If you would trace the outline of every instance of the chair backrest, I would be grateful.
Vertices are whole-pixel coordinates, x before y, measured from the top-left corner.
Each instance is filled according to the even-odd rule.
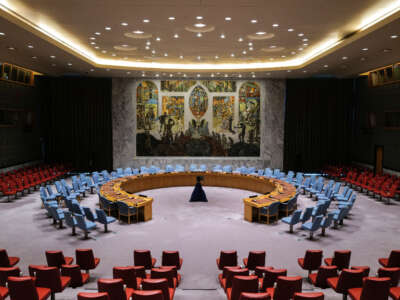
[[[337,277],[337,267],[335,266],[320,266],[317,273],[315,286],[316,285],[318,287],[324,288],[328,287],[326,282],[327,278],[333,277]]]
[[[39,287],[45,287],[50,288],[52,292],[56,293],[62,291],[62,287],[60,270],[56,267],[48,267],[45,266],[37,268],[36,273],[36,280],[35,285]]]
[[[101,209],[96,208],[97,221],[101,223],[102,224],[107,224],[107,217],[104,211]]]
[[[304,269],[309,270],[316,270],[321,266],[323,253],[322,250],[307,250],[305,254],[304,261]]]
[[[207,166],[205,164],[201,164],[199,169],[204,172],[207,170]]]
[[[174,279],[174,270],[170,268],[152,268],[151,270],[151,274],[150,274],[152,279],[158,279],[163,278],[167,279],[169,287],[171,288],[175,288]]]
[[[304,180],[303,186],[305,187],[309,187],[311,183],[311,179],[312,178],[308,177]]]
[[[93,222],[97,221],[96,220],[96,218],[93,213],[89,207],[82,207],[84,212],[87,219]]]
[[[163,296],[163,294],[161,290],[150,290],[146,291],[142,290],[135,290],[133,294],[133,299],[138,300],[165,300]]]
[[[122,279],[125,285],[130,288],[137,289],[137,285],[136,274],[135,268],[132,266],[127,266],[125,267],[113,267],[113,277],[114,279],[118,278]]]
[[[348,185],[347,187],[346,185],[342,191],[342,194],[339,196],[344,197],[346,195],[349,189]]]
[[[338,270],[341,270],[345,268],[349,268],[351,253],[351,251],[349,250],[338,250],[334,252],[333,260],[332,261],[332,265],[333,265],[337,266]]]
[[[226,283],[225,287],[226,289],[232,287],[233,279],[236,276],[249,276],[249,269],[245,268],[241,268],[233,267],[227,269],[226,279]]]
[[[336,182],[333,189],[333,193],[335,194],[338,193],[341,185],[341,182],[337,182],[337,184]]]
[[[305,222],[311,218],[312,214],[314,208],[312,207],[307,207],[301,217],[301,222]]]
[[[83,216],[79,214],[75,214],[75,218],[77,222],[77,227],[78,227],[83,230],[87,230],[88,229],[87,224],[85,220],[84,216]]]
[[[129,211],[129,207],[126,203],[121,201],[117,201],[116,203],[118,207],[119,212],[126,213],[130,212]]]
[[[164,298],[164,300],[171,300],[170,297],[168,282],[166,278],[160,278],[158,279],[143,279],[142,284],[143,291],[144,290],[161,290],[163,294]]]
[[[293,298],[294,297],[294,293],[303,291],[302,290],[302,280],[301,276],[295,276],[291,277],[285,276],[280,276],[277,280],[277,284],[274,293],[274,300],[288,300]]]
[[[396,267],[385,268],[383,267],[378,269],[378,277],[382,278],[383,277],[388,277],[391,279],[390,284],[391,287],[394,287],[398,285],[400,277],[400,268]]]
[[[70,227],[72,227],[76,226],[74,218],[71,214],[70,212],[66,211],[64,211],[64,216],[66,224]]]
[[[0,249],[0,267],[10,267],[10,264],[8,255],[6,249]]]
[[[301,209],[294,211],[291,217],[291,218],[290,222],[292,226],[293,225],[297,224],[300,220],[301,215],[302,211]]]
[[[264,275],[263,280],[262,290],[265,290],[270,287],[274,287],[278,277],[281,276],[287,276],[287,269],[274,269],[270,268],[272,269],[267,269],[264,271]]]
[[[366,277],[364,280],[360,298],[360,300],[387,300],[389,296],[390,282],[390,278],[386,277],[381,278],[373,277]]]
[[[152,259],[150,250],[134,250],[134,265],[137,266],[144,266],[146,270],[147,269],[151,269],[152,267]]]
[[[232,287],[231,300],[239,300],[239,298],[242,292],[250,292],[254,293],[258,291],[258,277],[256,276],[234,276],[232,282]]]
[[[400,250],[392,250],[388,259],[388,267],[400,267]]]
[[[327,217],[323,219],[323,221],[321,223],[321,227],[324,228],[329,228],[327,227],[331,226],[334,215],[334,213],[328,213]]]
[[[280,201],[277,201],[272,203],[267,207],[267,211],[269,215],[275,215],[279,213]]]
[[[84,292],[80,292],[79,294],[78,292],[77,299],[80,300],[111,300],[106,292],[99,292],[101,293],[96,292],[92,293]]]
[[[162,266],[176,266],[178,269],[180,266],[180,260],[179,251],[163,251],[162,254]]]
[[[250,251],[248,255],[248,257],[247,268],[250,270],[256,270],[254,269],[258,266],[265,266],[266,251]]]
[[[260,300],[271,300],[271,297],[269,293],[264,292],[256,293],[242,292],[239,298],[239,300],[251,300],[255,299]]]
[[[323,217],[324,216],[320,215],[316,217],[312,224],[310,232],[311,231],[315,231],[319,229],[320,227],[321,229],[321,224]]]
[[[37,291],[35,287],[35,284],[32,277],[12,277],[12,276],[8,278],[8,286],[10,297],[13,300],[37,300],[39,299]]]
[[[98,286],[98,291],[101,292],[105,292],[109,294],[110,300],[115,300],[126,299],[126,295],[124,291],[123,282],[123,280],[119,278],[117,279],[107,279],[101,278],[100,280],[99,278],[97,282]]]
[[[62,265],[65,264],[65,259],[62,251],[58,250],[54,251],[47,251],[45,252],[47,263],[49,267],[54,267],[61,268]]]
[[[363,283],[362,284],[363,276],[363,270],[359,269],[343,269],[340,274],[338,280],[336,291],[340,293],[347,293],[347,290],[351,288],[362,287]]]
[[[19,277],[21,274],[19,267],[0,267],[0,286],[6,287],[5,286],[7,285],[8,277],[12,276],[15,277]]]
[[[308,292],[306,293],[295,293],[294,296],[293,300],[324,300],[324,293],[320,292]]]
[[[79,203],[74,203],[73,201],[72,205],[72,209],[74,214],[78,214],[84,216],[85,214],[84,210],[82,208]]]
[[[219,268],[222,269],[226,266],[236,266],[237,264],[237,251],[221,251],[220,254],[219,264]]]
[[[76,262],[83,270],[87,270],[95,268],[95,261],[93,251],[92,249],[76,249]]]

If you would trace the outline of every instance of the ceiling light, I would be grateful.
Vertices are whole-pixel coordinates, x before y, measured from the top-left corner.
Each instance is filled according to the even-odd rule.
[[[57,57],[53,55],[50,56],[51,59],[55,59]]]
[[[142,73],[142,77],[145,77],[145,75],[146,74]]]
[[[243,52],[242,50],[242,54],[246,54],[248,53],[244,50]]]
[[[287,56],[283,55],[280,57],[284,58]]]
[[[122,22],[121,25],[124,26],[128,26],[128,23],[124,22]]]
[[[251,22],[252,23],[254,24],[258,22],[256,19],[252,19]]]
[[[345,56],[344,57],[343,55],[342,60],[347,60],[349,58]]]
[[[187,77],[187,75],[185,74],[182,75],[185,77]]]
[[[290,71],[292,70],[287,70],[288,73],[292,72]]]
[[[233,53],[229,56],[234,57],[236,55]]]
[[[100,51],[103,53],[107,53],[107,51],[105,50]]]
[[[126,60],[129,58],[127,57],[122,58],[125,60]]]
[[[250,42],[249,41],[248,46],[253,46],[253,44],[254,43]]]
[[[125,48],[129,46],[130,45],[124,44],[121,46]]]
[[[15,50],[15,48],[13,47],[8,47],[8,50]]]
[[[303,70],[303,73],[307,73],[307,70]]]
[[[37,56],[32,56],[32,59],[37,59]]]
[[[294,55],[297,53],[294,51],[292,51],[291,54]]]
[[[136,30],[132,32],[135,34],[143,34],[144,32],[140,30]]]
[[[271,45],[270,48],[273,49],[277,47],[276,45]]]
[[[266,73],[267,76],[271,75],[271,73]]]
[[[279,27],[279,24],[278,24],[274,23],[276,24],[271,25],[276,28],[277,27]]]
[[[241,78],[242,76],[243,75],[239,74],[238,77]]]
[[[198,20],[202,20],[204,18],[201,16],[196,16],[197,21]]]
[[[211,77],[214,77],[216,75],[212,74],[211,73]]]
[[[383,49],[384,54],[385,53],[388,53],[392,51],[392,49],[388,48],[387,48]]]
[[[94,72],[94,69],[90,69],[90,72]]]
[[[255,78],[257,76],[254,74],[253,73],[252,78]]]
[[[293,32],[295,30],[293,28],[289,28],[288,31],[289,32]]]
[[[169,74],[169,77],[173,77],[173,74]]]
[[[145,46],[146,51],[147,50],[150,50],[150,47],[149,46]]]
[[[359,60],[364,61],[367,59],[365,57],[360,57],[362,58]]]
[[[93,45],[97,44],[94,42],[89,43],[92,45]]]
[[[172,17],[167,18],[172,21],[175,20],[175,17],[171,16]]]
[[[240,37],[238,40],[238,42],[242,42],[243,40],[244,39]]]
[[[4,36],[5,34],[6,33],[0,32],[0,36]]]
[[[173,38],[174,37],[175,38],[179,38],[179,35],[178,34],[174,34]]]
[[[256,32],[256,35],[265,35],[266,33],[267,32],[263,32],[259,31],[261,32]]]
[[[206,26],[206,24],[201,23],[197,23],[193,25],[198,28],[202,28]]]
[[[215,59],[219,59],[219,56],[217,55],[216,54]]]
[[[390,37],[391,39],[395,39],[398,38],[398,35],[391,35]],[[4,34],[3,33],[3,35],[4,35]]]
[[[72,66],[72,63],[67,63],[68,66]]]
[[[164,53],[164,56],[167,57],[169,55],[166,53]]]
[[[107,27],[109,26],[105,27],[105,30],[110,31],[111,29],[111,27]]]
[[[93,37],[88,38],[91,40],[95,40],[97,38]]]
[[[303,40],[304,42],[308,41],[308,38],[304,38]]]
[[[158,72],[157,74],[155,74],[156,77],[160,77],[159,76]]]
[[[197,74],[197,77],[200,77],[200,74]]]
[[[184,58],[183,55],[180,55],[179,58],[182,59]]]
[[[273,58],[268,59],[272,61],[275,59]]]
[[[253,47],[249,47],[249,51],[253,51],[254,48]]]
[[[221,39],[225,39],[225,35],[223,34],[221,34],[220,37]]]
[[[197,59],[200,60],[202,58],[199,56],[197,56]]]
[[[154,50],[151,51],[153,55],[154,54],[157,52]]]
[[[198,37],[202,37],[202,32],[201,34],[200,32],[195,35]]]
[[[224,77],[228,77],[228,74],[224,74]]]
[[[34,47],[35,46],[31,45],[26,46],[31,49],[34,48]]]
[[[299,51],[303,51],[303,48],[299,47],[301,48],[298,48]]]
[[[362,48],[362,51],[368,51],[368,48]]]
[[[324,68],[328,68],[328,65],[326,64],[325,63]]]
[[[303,43],[303,46],[308,46],[308,43]]]
[[[126,74],[128,74],[128,75],[132,73],[129,71],[127,71]]]
[[[149,19],[145,19],[144,18],[143,23],[149,23],[151,21]]]
[[[99,36],[100,35],[102,34],[99,32],[95,32],[94,34]]]
[[[225,21],[231,21],[233,19],[230,17],[225,17]]]
[[[298,36],[300,37],[304,36],[304,33],[299,33]]]
[[[112,53],[111,56],[115,57],[117,55],[114,53]]]
[[[156,41],[159,41],[162,40],[158,37],[156,37]]]
[[[151,45],[151,43],[152,42],[148,41],[147,40],[146,45],[150,46],[148,45]]]

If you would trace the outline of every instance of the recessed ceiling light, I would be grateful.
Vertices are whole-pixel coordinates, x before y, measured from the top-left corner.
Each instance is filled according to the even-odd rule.
[[[267,76],[271,75],[271,73],[266,73]]]
[[[37,56],[32,56],[32,59],[37,59]]]
[[[249,47],[249,51],[253,51],[255,49],[253,47]]]
[[[287,56],[283,55],[282,54],[281,58],[285,58]]]
[[[172,21],[175,20],[175,17],[171,16],[172,17],[167,18]]]
[[[0,32],[0,36],[4,36],[5,34],[6,33]]]
[[[173,38],[174,37],[175,38],[179,38],[179,35],[178,34],[174,34]]]
[[[197,77],[200,77],[200,74],[197,74]]]
[[[236,55],[233,53],[229,56],[234,57]]]
[[[145,77],[145,75],[146,74],[142,73],[142,77]]]
[[[238,42],[243,42],[243,38],[240,37],[238,40]]]
[[[204,18],[201,16],[196,16],[197,21],[198,20],[202,20]]]
[[[391,35],[390,37],[391,39],[395,39],[398,38],[398,35]]]
[[[291,54],[294,55],[297,53],[294,51],[292,51]]]
[[[252,23],[254,24],[258,22],[257,19],[252,19],[251,22]]]
[[[387,48],[383,49],[384,54],[385,53],[388,53],[392,51],[392,49],[388,48]]]
[[[224,74],[224,77],[228,77],[228,74]]]
[[[9,48],[8,46],[8,50],[15,50],[15,48],[10,46]]]
[[[271,61],[275,60],[273,59],[275,58],[270,58]]]
[[[303,70],[303,73],[307,73],[307,70]]]
[[[132,73],[129,71],[127,71],[126,74],[128,74],[128,75]]]
[[[151,51],[153,55],[154,54],[157,52],[154,50]]]
[[[156,41],[160,41],[161,40],[160,37],[156,37]]]
[[[187,77],[187,75],[185,74],[182,75],[185,77]]]
[[[277,47],[276,45],[271,45],[270,48],[273,49]]]
[[[276,23],[271,26],[275,27],[279,27],[279,24]]]
[[[144,18],[143,23],[149,23],[151,21],[149,19],[145,19]]]
[[[362,48],[362,51],[368,51],[368,48]]]
[[[99,36],[100,35],[102,34],[99,32],[95,32],[94,34]]]
[[[212,73],[211,76],[212,77],[216,76]]]
[[[111,29],[112,28],[108,26],[104,28],[106,29],[104,30],[110,31]]]
[[[164,53],[164,56],[167,57],[169,55],[166,53]]]
[[[111,69],[107,68],[106,71],[109,72],[110,70]]]
[[[199,56],[197,56],[197,59],[200,60],[202,58]]]
[[[31,49],[34,48],[34,47],[35,46],[31,45],[26,46]]]
[[[250,42],[249,41],[248,46],[253,46],[253,44],[254,43]]]
[[[111,56],[115,57],[117,55],[114,53],[112,53]]]
[[[94,69],[90,69],[90,72],[94,72]]]
[[[303,43],[303,46],[308,46],[308,43]]]
[[[248,53],[244,50],[243,49],[242,54],[246,54]]]
[[[124,44],[122,45],[121,46],[125,48],[129,46],[130,45]]]
[[[57,57],[53,55],[50,56],[51,59],[55,59]]]
[[[180,55],[179,58],[182,59],[184,58],[183,55]]]
[[[169,74],[169,77],[173,77],[173,74]]]
[[[219,56],[217,55],[216,54],[215,59],[219,59]]]
[[[287,70],[288,73],[292,72],[290,71],[292,70]]]
[[[148,41],[147,40],[146,45],[150,46],[148,45],[151,45],[151,43],[152,42]]]
[[[202,32],[201,34],[200,32],[195,35],[198,37],[202,37]]]
[[[122,22],[121,25],[124,26],[128,26],[128,23],[124,22]]]
[[[206,24],[201,23],[197,23],[193,25],[198,28],[202,28],[206,26]]]
[[[325,63],[324,68],[328,68],[328,65],[326,64]]]
[[[67,63],[68,66],[72,66],[72,63]]]
[[[225,17],[225,21],[231,21],[233,19],[230,17]]]
[[[298,48],[299,51],[303,51],[303,48],[299,47],[301,48]]]
[[[221,39],[225,39],[225,34],[221,34],[220,37]]]
[[[145,46],[146,51],[147,50],[150,50],[150,47],[149,46]]]
[[[159,76],[158,72],[157,74],[155,74],[156,77],[160,77]]]
[[[367,59],[365,57],[360,57],[362,58],[359,60],[364,61]]]
[[[107,51],[105,50],[100,51],[103,53],[107,53]]]
[[[135,34],[143,34],[144,32],[140,30],[136,30],[132,32]]]
[[[265,32],[259,31],[261,32],[256,32],[256,35],[264,35],[267,33]]]
[[[239,74],[238,77],[241,78],[242,76],[243,75]]]
[[[293,28],[289,28],[288,31],[289,32],[293,32],[295,30]]]
[[[253,73],[252,78],[255,78],[257,76],[254,74]]]
[[[343,56],[342,59],[343,60],[347,60],[349,58],[347,56]]]
[[[299,33],[298,36],[300,37],[304,36],[304,33]]]
[[[93,45],[97,44],[94,42],[89,43],[92,45]]]
[[[303,41],[306,42],[308,41],[308,38],[304,38]]]

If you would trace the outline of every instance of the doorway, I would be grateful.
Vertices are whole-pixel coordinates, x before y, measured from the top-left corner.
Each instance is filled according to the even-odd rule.
[[[374,170],[375,174],[382,174],[383,172],[383,159],[384,147],[380,145],[375,145],[375,159]]]

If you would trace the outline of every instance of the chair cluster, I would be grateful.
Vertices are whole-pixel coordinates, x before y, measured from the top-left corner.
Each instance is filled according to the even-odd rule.
[[[298,263],[301,268],[308,271],[308,279],[311,284],[322,289],[331,288],[336,292],[343,295],[344,300],[349,296],[354,300],[387,300],[389,295],[395,300],[400,300],[400,287],[398,286],[400,277],[400,250],[393,250],[388,258],[380,258],[378,261],[382,266],[374,277],[369,277],[370,266],[350,266],[351,250],[339,250],[334,252],[333,257],[323,259],[323,250],[307,250],[304,257],[298,259]],[[248,300],[252,299],[275,300],[293,300],[314,299],[323,300],[325,295],[321,292],[314,292],[302,293],[302,276],[287,276],[287,269],[275,268],[271,266],[265,266],[266,256],[265,251],[250,251],[248,257],[243,259],[243,266],[238,266],[237,251],[221,251],[220,256],[217,260],[218,269],[222,271],[218,276],[219,281],[227,296],[228,300]]]
[[[0,194],[8,197],[9,202],[13,195],[16,199],[19,195],[21,196],[30,192],[45,184],[50,183],[56,179],[62,177],[70,171],[68,168],[61,164],[47,165],[42,164],[35,166],[27,167],[8,172],[0,175]]]

